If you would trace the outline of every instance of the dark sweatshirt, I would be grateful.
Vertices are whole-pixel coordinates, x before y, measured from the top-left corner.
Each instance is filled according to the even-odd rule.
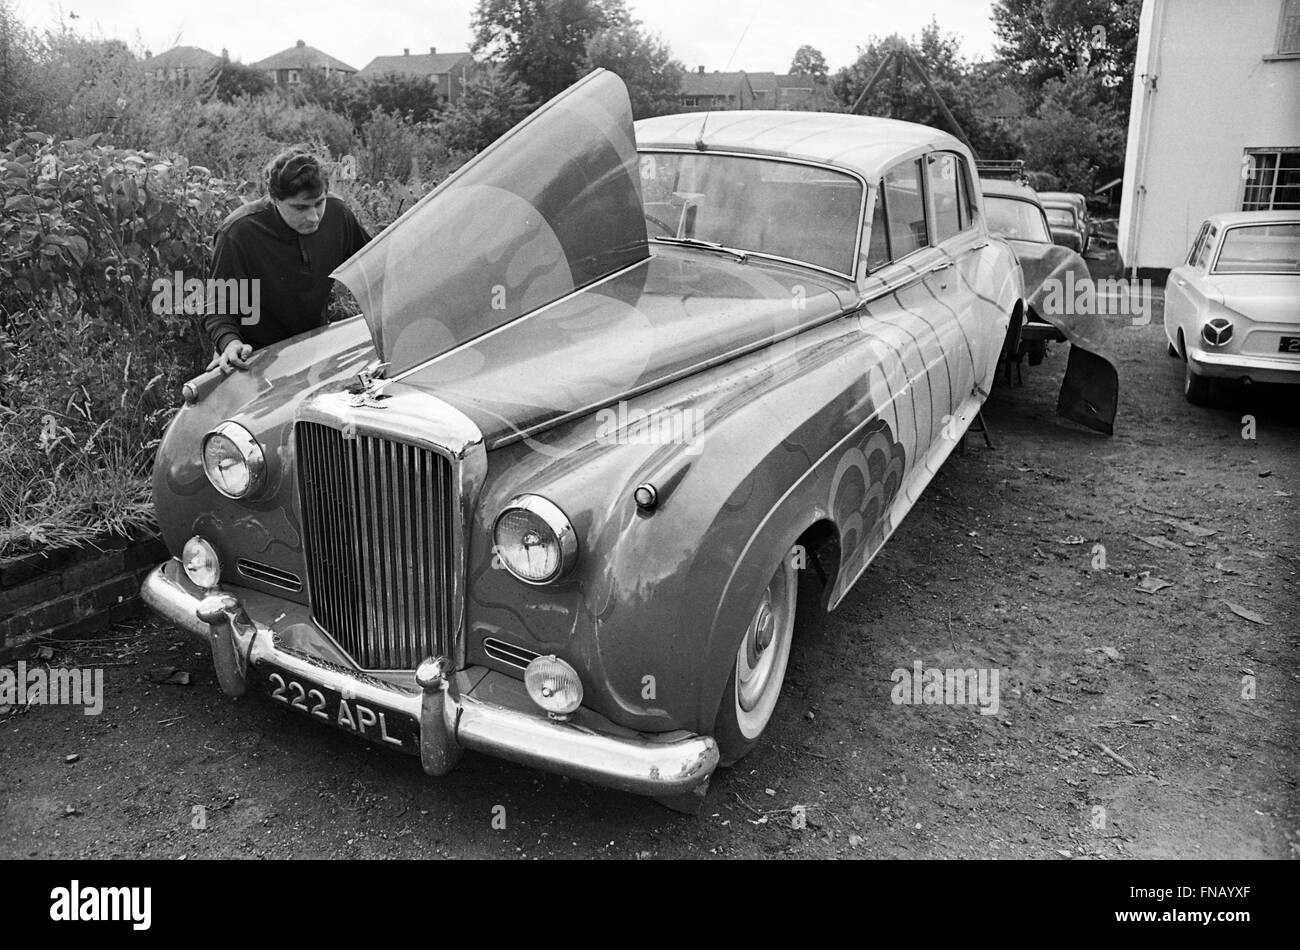
[[[219,354],[231,339],[239,339],[257,349],[327,324],[327,306],[333,284],[329,274],[371,239],[342,200],[328,195],[318,230],[308,235],[299,234],[286,224],[269,197],[265,196],[233,211],[216,231],[212,279],[259,279],[259,305],[255,322],[243,323],[239,313],[205,313],[203,326]]]

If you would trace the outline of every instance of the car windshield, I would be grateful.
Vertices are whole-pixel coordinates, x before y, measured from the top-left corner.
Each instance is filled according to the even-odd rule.
[[[987,224],[990,231],[1006,238],[1043,243],[1051,243],[1051,239],[1040,208],[1030,202],[1004,197],[985,195],[985,207]]]
[[[1073,212],[1068,209],[1060,208],[1046,208],[1045,212],[1048,220],[1051,225],[1067,227],[1075,227],[1075,217]]]
[[[687,153],[644,152],[640,158],[640,175],[648,237],[660,241],[686,240],[720,244],[724,247],[806,263],[847,276],[853,275],[863,211],[864,190],[860,181],[849,175],[826,168],[776,160],[727,155]]]
[[[1223,237],[1223,245],[1214,268],[1214,273],[1237,274],[1300,274],[1300,223],[1287,223],[1230,228]]]

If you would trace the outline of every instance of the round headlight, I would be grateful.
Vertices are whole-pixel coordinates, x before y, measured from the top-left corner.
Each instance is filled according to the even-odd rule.
[[[566,716],[579,709],[583,696],[583,687],[575,670],[568,664],[554,655],[536,657],[525,669],[525,686],[530,698],[549,714],[555,716]]]
[[[205,590],[217,588],[220,578],[220,562],[215,550],[211,544],[201,537],[195,536],[186,542],[182,551],[181,562],[187,577],[197,586]]]
[[[262,484],[265,472],[265,456],[255,438],[244,427],[232,422],[224,422],[205,437],[203,445],[203,463],[205,472],[210,482],[220,493],[230,498],[242,498],[253,494]]]
[[[577,559],[578,549],[576,534],[565,513],[549,500],[536,495],[521,495],[511,500],[496,520],[493,531],[495,554],[510,573],[526,583],[537,585],[549,583],[570,570]]]

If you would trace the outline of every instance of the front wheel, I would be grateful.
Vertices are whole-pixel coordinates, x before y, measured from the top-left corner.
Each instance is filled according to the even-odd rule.
[[[715,732],[722,765],[731,765],[754,748],[771,718],[780,694],[789,657],[795,622],[798,582],[796,549],[787,553],[759,598],[737,650],[735,661],[724,694]]]

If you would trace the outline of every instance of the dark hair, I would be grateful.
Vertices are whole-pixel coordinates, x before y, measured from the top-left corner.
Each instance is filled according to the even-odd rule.
[[[296,145],[282,151],[269,162],[265,171],[268,193],[278,201],[301,193],[318,194],[328,191],[328,174],[322,166],[321,161],[304,146]]]

